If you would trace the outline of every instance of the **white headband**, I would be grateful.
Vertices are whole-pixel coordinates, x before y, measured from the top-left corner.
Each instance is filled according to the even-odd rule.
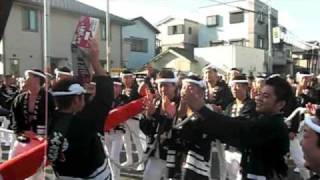
[[[70,91],[60,91],[52,92],[52,95],[55,96],[59,96],[74,95],[80,95],[87,92],[86,91],[80,84],[73,84],[71,85],[70,85],[68,89]]]
[[[203,81],[202,80],[200,81],[195,80],[186,78],[187,79],[183,79],[182,82],[183,83],[191,83],[199,85],[200,87],[204,87],[205,85]]]
[[[175,78],[159,78],[161,79],[156,79],[156,81],[154,81],[158,84],[163,83],[177,83],[177,79]]]
[[[306,125],[318,133],[320,133],[320,126],[312,121],[317,118],[313,117],[305,117],[304,121]]]
[[[46,75],[40,72],[39,72],[32,70],[27,70],[25,71],[25,75],[26,77],[28,73],[29,75],[29,73],[35,75],[42,77],[46,79]]]
[[[71,72],[64,72],[57,69],[55,69],[55,73],[57,77],[60,73],[62,75],[73,76],[73,73]]]
[[[260,81],[265,80],[265,78],[260,78],[258,77],[254,79],[257,81],[261,80]]]
[[[246,83],[248,84],[250,82],[247,80],[232,80],[231,79],[230,84],[243,83],[241,84]]]
[[[120,76],[121,78],[125,76],[133,76],[133,73],[127,73],[123,74],[125,73],[120,73]]]
[[[120,85],[121,87],[122,84],[123,83],[114,81],[113,84],[118,85]]]
[[[314,75],[312,74],[300,74],[298,75],[300,78],[307,77],[312,77]]]

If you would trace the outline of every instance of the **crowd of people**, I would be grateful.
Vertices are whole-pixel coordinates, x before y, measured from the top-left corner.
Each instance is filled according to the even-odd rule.
[[[253,180],[286,179],[288,175],[288,163],[293,162],[302,179],[319,179],[320,171],[320,108],[316,105],[320,103],[320,90],[317,79],[314,75],[307,72],[297,73],[295,78],[291,75],[282,78],[279,74],[254,76],[243,74],[238,68],[232,68],[225,78],[220,75],[213,65],[209,64],[203,68],[202,74],[188,73],[189,74],[177,73],[170,69],[163,69],[157,72],[147,64],[144,77],[135,77],[134,73],[128,70],[123,71],[119,77],[111,77],[102,67],[99,62],[97,41],[91,41],[89,51],[90,63],[93,68],[92,82],[82,85],[74,78],[71,70],[66,67],[55,69],[55,77],[36,69],[26,70],[24,79],[17,81],[11,76],[5,76],[0,91],[0,114],[10,119],[10,128],[16,133],[17,139],[9,157],[15,156],[22,144],[30,143],[33,138],[48,138],[47,158],[57,178],[62,180],[81,179],[110,179],[119,180],[121,168],[134,168],[138,171],[143,171],[143,180],[177,179],[190,180],[226,179],[231,180],[248,179]],[[104,133],[105,120],[111,109],[123,105],[144,96],[144,111]],[[298,107],[306,108],[306,114],[297,114],[291,119],[286,118]],[[120,154],[124,147],[126,155],[126,161],[120,165]],[[132,144],[134,144],[138,155],[138,163],[134,163]]]

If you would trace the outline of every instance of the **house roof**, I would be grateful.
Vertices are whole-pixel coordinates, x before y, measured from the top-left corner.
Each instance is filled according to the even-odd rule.
[[[175,19],[181,19],[179,18],[177,18],[169,16],[159,21],[156,26],[159,26],[166,23],[171,21]],[[186,21],[193,23],[198,24],[200,24],[196,21],[184,18],[182,18],[185,22]]]
[[[193,62],[198,62],[198,61],[194,59],[194,57],[193,53],[187,50],[182,48],[172,47],[159,54],[151,59],[151,61],[156,61],[160,59],[164,56],[168,54],[169,53],[170,53],[176,56],[187,60]]]
[[[75,0],[52,0],[48,2],[50,2],[50,6],[51,8],[70,12],[94,17],[99,18],[103,20],[105,19],[106,13],[103,11],[93,7],[80,2]],[[123,26],[130,25],[134,24],[134,22],[112,14],[109,14],[111,24],[112,23],[118,24]],[[16,2],[33,5],[39,6],[43,6],[43,0],[16,0]]]
[[[138,20],[142,22],[143,23],[153,31],[157,34],[158,34],[161,32],[156,28],[143,17],[141,16],[139,17],[137,17],[130,20],[133,21],[138,21]]]

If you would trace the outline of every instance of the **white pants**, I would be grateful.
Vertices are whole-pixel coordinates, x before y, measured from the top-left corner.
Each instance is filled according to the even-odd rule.
[[[210,179],[214,179],[225,180],[227,175],[227,167],[225,159],[225,153],[224,146],[219,140],[215,140],[217,141],[211,143],[211,154],[210,161],[211,166]]]
[[[166,161],[163,160],[158,158],[152,157],[151,156],[148,160],[143,176],[143,180],[159,180],[162,178],[165,180],[167,179],[167,175],[166,177],[167,172]]]
[[[241,157],[241,153],[236,151],[231,151],[227,150],[225,151],[225,155],[227,166],[227,176],[229,180],[241,180],[242,178],[241,174],[240,173],[240,167]]]
[[[304,155],[301,147],[299,141],[298,137],[296,137],[292,140],[290,140],[290,154],[293,160],[300,172],[301,177],[305,180],[310,178],[310,174],[306,167],[304,166],[305,162],[303,155],[304,157]]]
[[[126,153],[126,161],[130,164],[133,162],[132,157],[132,142],[130,137],[132,137],[133,141],[133,142],[135,145],[138,156],[139,161],[141,161],[143,157],[143,151],[142,144],[140,136],[141,132],[140,134],[139,121],[137,120],[130,119],[125,122],[126,127],[125,125],[126,132],[123,137],[123,141]]]
[[[105,133],[105,139],[106,149],[110,158],[112,158],[115,163],[119,164],[120,160],[120,155],[122,147],[123,141],[122,142],[123,132],[118,130],[116,131],[112,130],[108,133]],[[112,180],[119,180],[120,178],[120,168],[118,168],[112,161],[111,163],[110,159],[108,160],[110,169],[112,176]]]

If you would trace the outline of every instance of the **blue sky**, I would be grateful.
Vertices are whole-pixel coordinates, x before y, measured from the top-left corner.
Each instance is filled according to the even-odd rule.
[[[214,0],[109,0],[110,4],[110,12],[125,18],[133,18],[139,16],[144,16],[149,21],[154,24],[160,20],[168,16],[174,16],[190,18],[195,15],[197,10],[201,7],[215,3]],[[279,14],[279,23],[287,27],[290,32],[292,32],[297,40],[320,40],[320,0],[272,0],[271,3],[274,8],[278,10]],[[98,8],[104,10],[106,9],[106,0],[78,0],[80,1]],[[226,2],[231,0],[216,0]]]

